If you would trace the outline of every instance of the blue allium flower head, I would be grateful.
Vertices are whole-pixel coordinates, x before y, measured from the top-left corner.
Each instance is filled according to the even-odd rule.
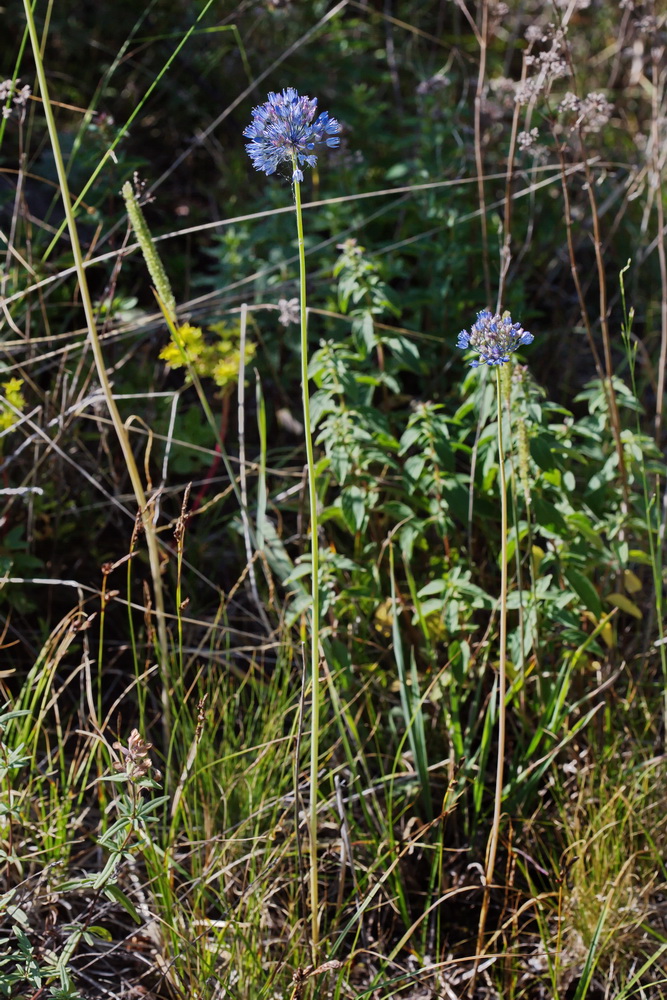
[[[494,366],[509,362],[511,354],[521,346],[529,344],[535,339],[532,334],[524,330],[519,323],[513,323],[509,312],[492,314],[487,308],[477,313],[477,321],[472,325],[470,332],[463,330],[458,337],[457,346],[462,349],[473,348],[481,357],[470,362],[470,367],[478,367],[482,364]]]
[[[246,147],[255,168],[269,175],[274,173],[281,162],[305,164],[315,166],[317,159],[312,151],[317,143],[324,141],[330,147],[339,146],[340,124],[323,111],[315,120],[317,100],[305,96],[301,97],[295,89],[290,87],[283,90],[281,94],[270,92],[267,101],[253,110],[252,122],[244,131],[243,135],[251,140]],[[303,181],[303,172],[295,166],[292,180]]]

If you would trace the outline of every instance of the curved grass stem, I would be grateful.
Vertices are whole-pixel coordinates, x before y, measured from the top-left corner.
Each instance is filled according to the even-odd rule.
[[[126,429],[119,412],[107,373],[96,325],[95,315],[84,266],[77,228],[69,191],[67,176],[50,99],[42,57],[42,50],[29,0],[24,0],[24,7],[49,136],[56,168],[73,257],[93,355],[102,391],[117,435],[140,514],[146,537],[155,604],[159,658],[161,670],[163,723],[167,746],[170,730],[169,680],[169,649],[157,538],[151,510],[146,498],[143,485]]]

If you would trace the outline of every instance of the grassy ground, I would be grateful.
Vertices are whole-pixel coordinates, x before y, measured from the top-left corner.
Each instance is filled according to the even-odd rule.
[[[665,524],[667,515],[664,416],[667,357],[667,272],[664,217],[666,12],[658,2],[323,2],[116,3],[85,7],[10,2],[4,10],[0,186],[0,500],[0,617],[0,995],[19,998],[421,998],[653,1000],[667,995]],[[254,171],[242,138],[255,106],[291,85],[341,122],[339,147],[318,146],[296,195],[290,162],[270,176]],[[511,316],[531,333],[494,373],[458,336],[484,307]],[[315,452],[304,447],[304,385]],[[318,612],[313,611],[313,555],[319,560]]]

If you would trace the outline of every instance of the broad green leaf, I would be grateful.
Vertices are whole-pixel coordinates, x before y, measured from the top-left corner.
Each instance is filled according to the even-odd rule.
[[[604,549],[604,544],[591,519],[581,511],[576,511],[567,515],[567,523],[573,528],[598,550]]]
[[[634,594],[639,592],[642,588],[642,582],[634,572],[628,568],[623,571],[623,581],[625,589],[629,594]]]
[[[424,587],[419,590],[418,595],[420,599],[431,595],[443,593],[448,587],[447,581],[443,579],[435,579],[426,584]]]
[[[400,439],[400,447],[399,454],[401,455],[408,451],[410,447],[418,441],[422,433],[422,428],[417,425],[406,428]]]
[[[532,569],[534,576],[538,576],[541,563],[546,554],[544,549],[537,545],[533,545],[531,551],[531,557]]]
[[[539,526],[549,532],[561,538],[568,538],[568,530],[566,522],[563,516],[557,508],[551,503],[537,496],[533,498],[533,509],[536,521]]]
[[[353,532],[360,531],[364,524],[366,517],[366,509],[368,494],[357,486],[350,486],[343,491],[341,497],[341,506],[344,518],[349,529]]]
[[[565,568],[564,574],[569,583],[584,604],[593,614],[598,621],[602,615],[602,605],[598,594],[595,588],[589,579],[580,572],[572,567]]]
[[[650,555],[642,550],[634,549],[629,549],[629,558],[634,562],[650,566],[652,562]]]
[[[531,456],[537,465],[542,471],[547,472],[554,470],[557,466],[551,447],[542,437],[535,437],[530,440],[529,444]]]
[[[421,455],[416,455],[408,458],[405,463],[404,470],[406,477],[414,483],[418,481],[422,473],[425,463],[425,458]]]
[[[137,924],[141,924],[141,919],[133,903],[121,889],[116,884],[107,884],[103,890],[106,896],[113,901],[117,902],[130,916]]]
[[[335,446],[331,451],[329,458],[331,468],[339,483],[344,484],[351,467],[350,455],[347,449]]]
[[[618,593],[613,593],[606,596],[605,600],[625,612],[638,619],[643,619],[643,614],[637,605],[625,595]]]

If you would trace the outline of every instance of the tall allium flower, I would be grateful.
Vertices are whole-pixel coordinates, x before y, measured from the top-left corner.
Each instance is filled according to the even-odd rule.
[[[270,92],[267,101],[254,109],[252,121],[242,134],[251,140],[246,147],[255,168],[269,175],[274,173],[281,162],[294,163],[293,181],[303,181],[303,173],[295,163],[316,166],[317,157],[311,152],[317,143],[325,142],[328,147],[338,147],[340,126],[337,120],[323,112],[314,120],[317,109],[317,98],[300,97],[296,89],[290,87],[283,90],[281,94]]]
[[[311,940],[313,965],[318,966],[319,920],[318,847],[318,792],[321,683],[320,678],[320,635],[318,505],[315,461],[310,412],[306,291],[306,270],[301,189],[303,173],[298,164],[316,165],[317,159],[312,151],[317,143],[325,143],[330,147],[338,146],[340,125],[324,111],[316,118],[317,100],[299,96],[295,88],[285,88],[281,94],[270,93],[266,102],[254,109],[252,121],[243,134],[251,140],[246,147],[255,168],[271,176],[282,162],[291,163],[299,256],[299,300],[286,306],[297,305],[300,330],[301,380],[307,465],[311,544],[311,721],[310,744],[310,807],[309,811]]]
[[[530,344],[534,339],[532,334],[524,330],[519,323],[513,323],[509,312],[492,314],[487,308],[477,313],[477,321],[472,325],[470,332],[463,330],[458,337],[457,346],[462,349],[472,348],[480,355],[480,359],[471,361],[470,366],[475,368],[483,364],[490,366],[502,365],[510,361],[510,357],[520,346]]]
[[[503,425],[506,419],[502,409],[505,403],[510,418],[509,379],[502,377],[509,372],[501,367],[510,361],[510,357],[520,346],[530,344],[534,339],[532,334],[524,330],[519,323],[513,323],[509,312],[491,314],[491,310],[485,309],[477,313],[477,318],[469,332],[465,330],[458,335],[457,346],[462,349],[472,348],[480,356],[469,363],[474,368],[484,364],[496,367],[497,431],[498,441],[498,475],[501,515],[501,582],[499,606],[500,635],[496,698],[496,708],[498,732],[493,820],[486,853],[484,892],[478,927],[477,956],[483,955],[484,936],[497,853],[502,813],[505,757],[506,727],[508,567],[508,512]],[[473,970],[472,979],[474,985],[479,962],[477,957]]]

